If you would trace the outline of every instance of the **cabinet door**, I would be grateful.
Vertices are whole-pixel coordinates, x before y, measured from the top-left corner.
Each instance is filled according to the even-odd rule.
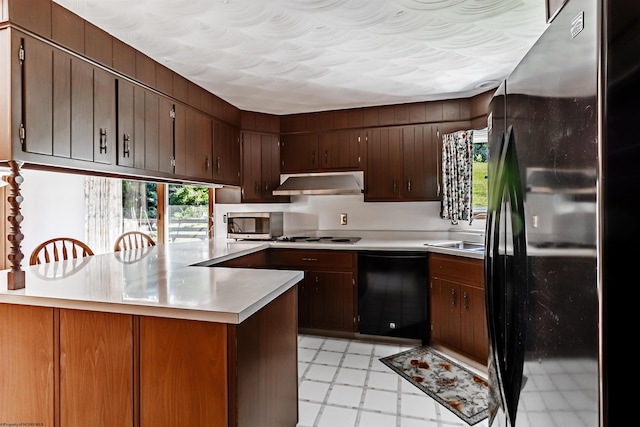
[[[206,181],[212,181],[212,151],[213,137],[212,120],[207,116],[199,112],[196,112],[196,123],[197,127],[196,134],[196,163],[195,176]]]
[[[94,160],[94,140],[93,129],[94,114],[93,91],[93,67],[89,64],[79,59],[73,58],[71,64],[71,158],[90,161]]]
[[[429,258],[430,282],[430,295],[431,339],[469,356],[482,363],[486,362],[488,355],[488,336],[485,311],[484,280],[484,267],[483,260],[437,254],[430,254]]]
[[[144,169],[154,171],[158,170],[159,160],[159,95],[146,89],[144,92],[145,99],[144,104],[144,126],[145,130],[144,149]]]
[[[60,157],[70,158],[71,152],[71,56],[61,51],[53,50],[53,104],[55,107],[53,110],[53,155]]]
[[[145,95],[146,89],[139,86],[134,86],[134,123],[133,162],[135,168],[144,169],[145,167],[145,123],[146,119],[145,114]]]
[[[461,347],[464,352],[471,354],[481,360],[487,360],[488,356],[488,332],[485,311],[485,301],[484,290],[476,287],[461,285]]]
[[[289,196],[274,196],[272,192],[280,183],[280,146],[279,137],[275,135],[261,135],[262,179],[262,198],[264,201],[285,202],[289,201]]]
[[[0,308],[0,359],[3,363],[0,367],[0,394],[5,400],[0,406],[0,420],[15,420],[5,424],[19,424],[17,420],[34,420],[33,425],[54,426],[54,397],[57,393],[55,385],[55,364],[56,341],[54,337],[54,308],[9,304],[3,303]]]
[[[344,131],[329,132],[320,134],[320,153],[319,166],[321,170],[355,170],[359,168],[359,135],[358,131],[342,130]]]
[[[225,168],[228,172],[229,185],[241,185],[241,141],[239,129],[229,126],[227,128],[227,132],[229,140],[229,157],[223,162],[229,167]]]
[[[217,121],[213,121],[213,144],[212,149],[213,152],[212,157],[213,167],[212,174],[214,183],[226,183],[227,166],[224,160],[231,155],[227,153],[230,148],[228,140],[227,126]]]
[[[365,172],[365,201],[395,201],[399,199],[401,194],[402,178],[401,168],[402,166],[402,138],[401,129],[397,128],[384,128],[371,130],[367,132],[367,164]]]
[[[260,134],[246,133],[243,134],[242,147],[242,153],[243,157],[242,162],[242,200],[246,202],[251,201],[256,201],[261,200],[261,178],[262,172],[261,147],[262,143]]]
[[[354,299],[355,285],[353,274],[348,272],[332,272],[316,271],[310,273],[313,289],[311,299],[311,323],[312,327],[334,330],[347,331],[355,331]]]
[[[158,125],[158,129],[159,133],[158,138],[158,171],[169,173],[173,173],[174,169],[173,165],[174,151],[174,122],[172,117],[173,101],[169,98],[163,96],[159,96]]]
[[[298,284],[298,328],[308,328],[312,327],[310,306],[313,293],[315,289],[314,283],[312,283],[310,277],[310,273],[305,270],[305,277]],[[315,275],[314,277],[314,281],[315,283]]]
[[[229,395],[230,383],[236,384],[237,379],[235,375],[229,375],[229,357],[235,357],[227,345],[228,325],[222,323],[140,316],[140,346],[139,350],[140,376],[140,427],[173,426],[224,426],[231,425],[229,420],[228,401],[237,397]],[[105,425],[104,424],[73,424],[71,425]]]
[[[240,145],[238,133],[234,128],[226,124],[215,121],[213,125],[213,179],[215,183],[223,184],[236,185],[240,184]]]
[[[131,315],[60,309],[60,316],[60,421],[60,425],[79,426],[99,425],[108,426],[133,426],[134,389],[133,380],[134,365],[133,350],[133,320]]]
[[[187,151],[187,122],[186,117],[187,113],[187,109],[181,104],[176,103],[174,106],[175,110],[175,115],[174,124],[175,128],[174,151],[174,163],[175,167],[174,172],[175,174],[184,176],[187,172],[186,149]]]
[[[446,312],[446,305],[443,301],[441,282],[438,279],[431,277],[429,283],[429,298],[428,296],[429,305],[430,340],[437,342],[442,341],[441,324],[441,320]]]
[[[20,122],[14,124],[16,130],[23,125],[22,150],[27,152],[51,155],[53,151],[52,103],[53,97],[53,49],[47,45],[31,37],[16,32],[13,36],[13,44],[12,54],[15,58],[24,57],[23,61],[12,61],[14,65],[13,74],[15,78],[14,89],[16,93],[22,93],[21,105],[14,105],[14,113]]]
[[[437,154],[437,151],[432,139],[432,129],[430,125],[424,125],[422,126],[408,126],[403,128],[403,183],[402,194],[404,200],[413,201],[417,201],[438,200]]]
[[[439,298],[436,304],[440,307],[438,308],[439,318],[432,320],[439,323],[440,341],[457,349],[460,349],[460,330],[461,320],[460,315],[461,293],[460,284],[446,279],[433,279],[436,284],[439,288]]]
[[[118,79],[117,82],[117,117],[118,124],[117,147],[117,164],[121,166],[133,167],[134,163],[134,151],[133,146],[135,135],[135,106],[134,85],[123,79]]]
[[[198,136],[198,116],[197,111],[189,107],[184,107],[185,117],[185,134],[186,136],[184,149],[185,147],[184,155],[185,163],[184,175],[193,176],[196,169],[197,158],[196,143]]]
[[[119,93],[118,103],[119,131],[119,143],[123,146],[118,148],[118,163],[124,166],[132,166],[153,171],[173,172],[173,144],[174,136],[173,121],[171,114],[173,103],[170,99],[125,81],[119,81],[118,89]],[[125,130],[129,120],[133,120],[133,130],[129,135]]]
[[[299,135],[290,135],[283,137],[283,141],[281,149],[281,170],[285,173],[307,172],[316,170],[320,167],[319,154],[319,138],[318,134],[301,134]]]
[[[93,161],[101,163],[114,164],[116,156],[116,140],[117,138],[115,128],[116,93],[115,76],[112,74],[99,68],[93,68],[93,122],[94,144]]]

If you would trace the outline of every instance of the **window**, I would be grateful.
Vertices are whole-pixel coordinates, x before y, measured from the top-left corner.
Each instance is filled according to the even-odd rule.
[[[473,155],[472,178],[472,211],[475,219],[484,219],[486,216],[486,211],[488,204],[488,145],[487,128],[478,130],[474,130],[473,137]]]
[[[157,222],[158,214],[158,201],[157,184],[152,182],[122,180],[122,205],[123,209],[122,216],[122,231],[140,231],[150,235],[154,240],[158,241],[158,226]]]
[[[210,237],[209,232],[212,228],[211,209],[210,204],[211,192],[209,188],[197,186],[165,184],[159,184],[152,182],[122,180],[122,231],[141,231],[148,234],[158,242],[173,242],[203,240]],[[165,206],[164,199],[165,191],[167,193]],[[164,222],[158,219],[165,218]]]
[[[167,242],[179,242],[201,240],[210,238],[209,230],[213,229],[212,224],[210,204],[211,193],[209,187],[168,184],[167,209],[166,213],[168,230],[167,237]]]

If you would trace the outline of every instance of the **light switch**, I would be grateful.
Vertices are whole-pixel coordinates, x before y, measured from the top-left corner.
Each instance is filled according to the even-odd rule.
[[[347,213],[341,213],[340,216],[340,224],[343,225],[347,225]]]

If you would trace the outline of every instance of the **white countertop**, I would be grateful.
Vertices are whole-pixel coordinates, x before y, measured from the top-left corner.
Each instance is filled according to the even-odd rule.
[[[448,244],[459,242],[459,240],[443,239],[410,239],[404,238],[400,239],[388,238],[363,238],[355,243],[340,243],[296,242],[276,241],[268,242],[271,248],[319,249],[344,250],[367,251],[403,251],[432,252],[460,256],[477,259],[484,259],[484,252],[479,252],[438,246],[436,245]]]
[[[261,250],[270,246],[265,242],[235,242],[224,239],[199,242],[175,243],[137,250],[119,252],[33,266],[24,267],[27,285],[23,290],[7,291],[7,270],[0,274],[0,302],[166,317],[238,324],[293,286],[303,278],[303,272],[191,266],[197,263],[214,259],[222,261]]]
[[[410,251],[433,252],[483,259],[484,253],[434,246],[454,242],[446,239],[364,238],[354,244],[266,241],[238,241],[226,239],[159,245],[149,248],[119,252],[33,266],[25,266],[26,289],[7,291],[7,270],[0,274],[0,302],[176,318],[211,321],[234,324],[240,323],[301,280],[304,273],[300,271],[214,267],[216,263],[269,248],[322,249],[368,251]]]

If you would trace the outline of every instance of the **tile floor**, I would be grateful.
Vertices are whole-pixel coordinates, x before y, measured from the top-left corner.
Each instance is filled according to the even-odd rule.
[[[379,358],[414,347],[409,345],[372,342],[307,335],[298,335],[299,379],[299,427],[469,427],[466,423],[380,362]],[[487,427],[489,422],[485,419],[473,427]],[[474,367],[457,360],[465,366],[476,371]],[[449,359],[456,359],[448,354]]]

